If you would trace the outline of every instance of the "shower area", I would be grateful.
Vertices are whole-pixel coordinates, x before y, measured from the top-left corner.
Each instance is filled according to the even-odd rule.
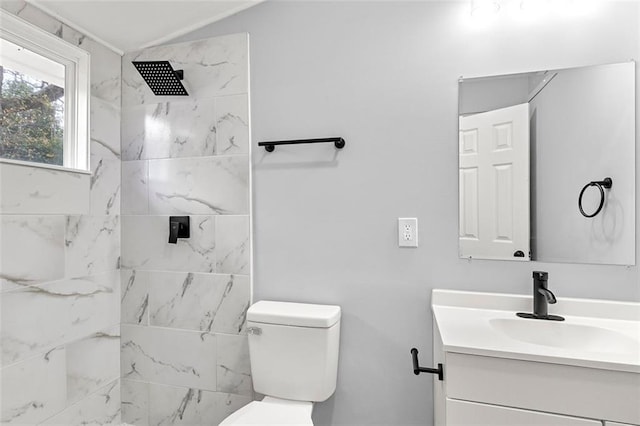
[[[0,423],[10,425],[213,425],[253,399],[245,321],[252,291],[250,138],[248,34],[238,34],[148,48],[121,56],[23,1],[3,2],[0,8],[91,53],[90,134],[90,174],[0,163]],[[167,61],[173,69],[182,71],[185,94],[155,95],[132,62]],[[169,242],[174,217],[188,217],[190,237]]]

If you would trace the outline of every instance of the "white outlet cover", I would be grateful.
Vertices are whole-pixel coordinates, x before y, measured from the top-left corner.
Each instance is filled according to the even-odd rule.
[[[398,247],[411,247],[413,248],[418,247],[418,223],[417,218],[398,218]]]

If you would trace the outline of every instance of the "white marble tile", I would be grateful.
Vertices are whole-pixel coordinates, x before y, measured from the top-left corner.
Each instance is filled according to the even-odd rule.
[[[244,94],[240,95],[227,96],[215,98],[216,128],[216,154],[220,155],[241,154],[249,153],[250,144],[249,137],[249,112],[248,95]]]
[[[135,106],[131,107],[126,107],[122,109],[122,121],[120,124],[122,128],[120,144],[122,155],[122,161],[147,160],[147,153],[144,151],[145,147],[144,142],[145,137],[144,130],[144,106]]]
[[[205,272],[215,272],[215,216],[196,215],[190,217],[190,239],[178,239],[177,244],[168,244],[169,230],[169,216],[122,216],[122,267],[130,269]]]
[[[246,332],[246,314],[250,304],[251,291],[250,276],[236,275],[216,275],[215,280],[219,291],[216,295],[218,302],[218,306],[214,320],[212,330],[217,333],[240,334]]]
[[[120,216],[90,216],[85,215],[81,216],[67,216],[65,238],[65,277],[79,277],[112,270],[119,268],[120,246]]]
[[[156,160],[149,160],[149,210],[151,214],[249,214],[249,164],[247,155]]]
[[[119,280],[119,271],[79,279],[68,279],[36,285],[21,289],[0,294],[0,327],[1,365],[7,365],[50,350],[64,342],[70,342],[90,335],[118,323],[120,314]]]
[[[67,398],[67,405],[78,401],[119,378],[120,374],[120,326],[116,325],[105,330],[94,333],[78,341],[66,345]]]
[[[70,406],[60,413],[42,423],[42,425],[69,426],[91,426],[120,425],[121,421],[121,413],[120,380],[117,379],[77,403]]]
[[[138,214],[148,214],[148,161],[122,161],[122,199],[121,203],[122,209],[121,211],[123,215]]]
[[[121,281],[122,285],[121,296],[121,323],[144,325],[149,325],[149,318],[148,309],[149,299],[149,273],[146,271],[139,270],[121,269]]]
[[[120,322],[120,273],[117,269],[108,272],[84,278],[72,279],[66,279],[60,283],[59,291],[75,295],[73,302],[69,310],[69,315],[71,327],[70,340],[75,340],[107,328]]]
[[[87,48],[87,42],[80,46],[90,51],[92,55],[91,68],[91,95],[100,98],[118,107],[121,105],[121,59],[120,55],[96,43],[91,40],[95,46],[99,46],[101,48]]]
[[[94,96],[91,99],[90,117],[91,155],[96,156],[101,159],[115,160],[120,158],[120,128],[121,116],[119,108]]]
[[[0,217],[0,277],[3,287],[14,285],[19,286],[33,284],[39,282],[59,279],[64,276],[64,239],[65,217],[56,215],[46,216],[21,216],[5,215]]]
[[[0,213],[5,214],[85,214],[89,212],[89,198],[90,178],[88,174],[59,171],[48,169],[8,164],[0,164]]]
[[[150,412],[149,419],[149,426],[169,426],[188,425],[192,426],[217,425],[229,415],[251,401],[250,397],[214,392],[192,388],[187,388],[150,384],[149,401]]]
[[[217,261],[216,268],[216,272],[222,273],[239,274],[250,274],[250,255],[251,251],[250,242],[250,221],[249,216],[221,216],[216,216],[216,255]]]
[[[178,386],[192,387],[216,391],[216,342],[214,334],[152,327],[145,327],[130,325],[122,325],[121,332],[121,377],[127,379],[158,382]]]
[[[121,158],[125,161],[130,161],[148,159],[147,154],[145,151],[145,113],[148,106],[142,105],[132,105],[134,106],[123,107],[122,111],[121,128]]]
[[[121,196],[121,164],[120,160],[111,160],[103,159],[96,155],[91,154],[91,166],[92,174],[90,182],[90,211],[92,215],[115,215],[120,214]]]
[[[216,334],[218,348],[217,359],[217,385],[218,391],[223,392],[244,395],[251,397],[253,394],[253,389],[251,375],[248,340],[246,335],[236,335]]]
[[[249,303],[249,292],[248,277],[242,277],[226,275],[194,273],[149,272],[149,321],[152,326],[175,328],[206,332],[221,331],[232,333],[239,333],[243,331],[246,313]]]
[[[99,98],[115,106],[120,107],[121,91],[121,56],[112,50],[68,26],[63,24],[61,33],[61,37],[65,40],[87,51],[91,54],[91,66],[90,70],[91,78],[91,95]]]
[[[244,93],[248,93],[248,35],[244,33],[160,46],[150,48],[124,55],[122,62],[123,94],[122,105],[135,105],[162,102],[176,98],[154,96],[130,61],[156,60],[160,58],[170,61],[174,69],[182,69],[184,73],[183,83],[192,98],[209,98],[215,96]]]
[[[194,100],[188,99],[168,102],[139,105],[125,108],[123,132],[122,138],[126,160],[170,158],[177,157],[193,157],[210,156],[215,153],[216,127],[216,116],[214,112],[214,99],[208,99]]]
[[[4,424],[12,424],[33,425],[42,421],[61,410],[65,407],[66,393],[65,354],[64,347],[57,347],[51,351],[1,369],[0,374],[0,405],[1,409],[0,422]]]
[[[10,1],[4,0],[0,3],[0,7],[12,13],[46,31],[59,37],[62,37],[62,29],[63,25],[58,21],[39,9],[31,5],[24,1]]]
[[[149,410],[149,384],[145,382],[140,382],[121,378],[122,417],[123,423],[139,426],[148,426]]]

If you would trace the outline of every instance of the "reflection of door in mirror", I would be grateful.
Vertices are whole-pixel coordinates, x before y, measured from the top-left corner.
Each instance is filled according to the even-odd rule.
[[[509,107],[460,117],[459,128],[459,194],[460,198],[459,221],[460,256],[464,258],[530,260],[530,240],[529,207],[530,201],[529,178],[529,104],[525,103]]]

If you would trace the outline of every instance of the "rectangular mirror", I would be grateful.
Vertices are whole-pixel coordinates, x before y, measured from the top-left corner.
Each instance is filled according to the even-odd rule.
[[[459,257],[502,260],[635,265],[635,62],[476,78],[462,78],[459,83]]]

